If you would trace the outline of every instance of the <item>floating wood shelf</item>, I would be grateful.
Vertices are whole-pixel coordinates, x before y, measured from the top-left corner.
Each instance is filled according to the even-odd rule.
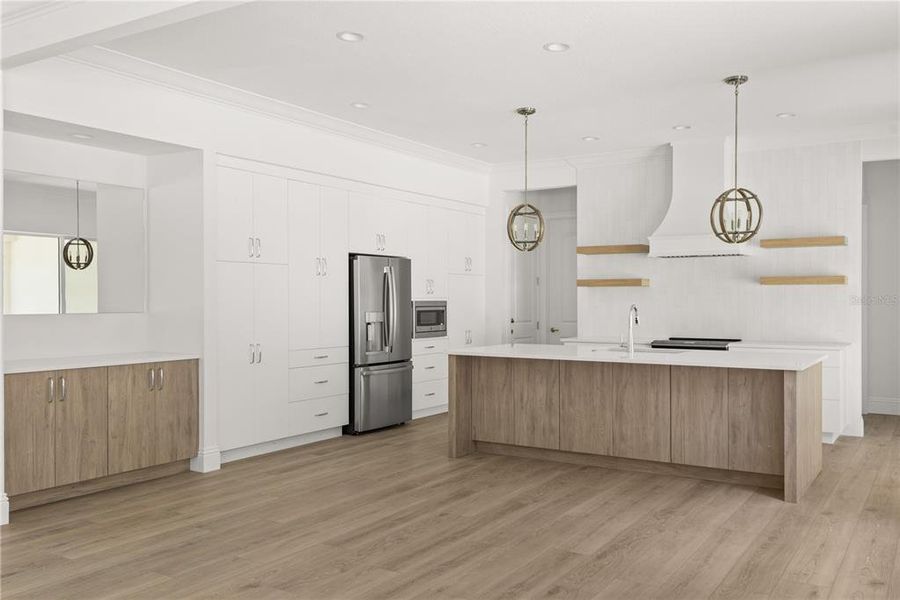
[[[817,237],[780,238],[776,239],[762,239],[759,245],[764,248],[788,248],[811,247],[834,246],[847,246],[847,236],[819,236]]]
[[[581,279],[577,280],[577,287],[649,287],[650,283],[649,279],[634,278],[636,279]]]
[[[581,246],[577,247],[577,253],[585,255],[620,254],[645,254],[649,253],[649,245],[643,244],[627,244],[625,245],[603,245]]]
[[[760,277],[759,282],[763,285],[847,285],[847,277],[843,275],[819,275],[817,276],[768,276]]]

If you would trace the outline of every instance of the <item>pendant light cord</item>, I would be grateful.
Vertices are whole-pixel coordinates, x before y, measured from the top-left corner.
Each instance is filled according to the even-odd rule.
[[[734,154],[733,158],[734,166],[734,189],[737,189],[738,171],[737,172],[738,166],[738,98],[740,82],[736,82],[734,92],[735,100],[735,108],[734,112],[735,116],[734,131]]]
[[[76,179],[76,238],[80,238],[80,182]]]
[[[527,204],[528,184],[528,123],[529,115],[525,114],[524,117],[524,190],[523,199]]]

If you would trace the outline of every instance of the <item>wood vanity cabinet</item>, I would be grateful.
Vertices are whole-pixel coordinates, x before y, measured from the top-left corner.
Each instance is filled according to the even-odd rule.
[[[109,473],[114,474],[182,460],[196,455],[198,446],[198,379],[197,360],[154,363],[109,367]]]
[[[88,368],[81,369],[13,374],[5,376],[5,437],[6,493],[11,496],[99,477],[107,475],[107,368]]]

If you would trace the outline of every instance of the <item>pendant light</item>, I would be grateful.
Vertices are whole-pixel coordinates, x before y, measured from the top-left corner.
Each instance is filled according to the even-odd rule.
[[[80,182],[76,180],[76,236],[68,241],[64,246],[63,251],[63,260],[68,267],[74,270],[84,270],[92,263],[94,255],[93,247],[90,242],[80,236]]]
[[[715,200],[710,213],[710,223],[715,236],[726,243],[737,244],[745,242],[755,236],[761,224],[762,216],[762,206],[758,197],[748,189],[738,187],[737,178],[738,168],[738,103],[739,87],[748,81],[748,77],[744,75],[734,75],[723,80],[723,82],[734,87],[734,158],[733,187],[725,191]]]
[[[524,117],[524,182],[523,203],[512,209],[508,217],[507,228],[508,237],[513,246],[520,251],[526,252],[534,250],[541,243],[544,233],[544,220],[540,211],[533,205],[528,202],[528,118],[536,112],[536,108],[528,107],[517,108],[516,113]]]

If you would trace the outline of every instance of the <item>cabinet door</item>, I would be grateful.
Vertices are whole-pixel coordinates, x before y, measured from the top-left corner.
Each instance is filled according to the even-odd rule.
[[[672,366],[671,371],[671,418],[672,438],[671,442],[672,462],[676,463],[725,469],[729,469],[728,430],[728,370],[719,368],[690,367]]]
[[[224,261],[253,261],[253,249],[252,245],[253,229],[252,190],[253,177],[251,173],[219,166],[217,172],[217,197],[216,210],[217,232],[217,259]]]
[[[5,492],[10,496],[52,487],[55,483],[54,442],[55,372],[38,372],[32,373],[5,375]],[[54,387],[51,395],[51,380]]]
[[[384,232],[383,224],[384,216],[378,209],[380,203],[379,199],[373,196],[351,192],[349,196],[349,216],[348,220],[349,228],[349,250],[356,253],[378,254],[384,252],[381,248],[381,237]]]
[[[562,361],[560,368],[560,450],[603,455],[610,455],[612,451],[612,428],[614,395],[612,363],[605,363]]]
[[[670,367],[661,365],[613,364],[615,399],[613,423],[613,455],[621,457],[666,462],[670,462]]]
[[[107,476],[108,470],[108,410],[107,367],[60,371],[57,380],[59,388],[56,405],[55,428],[55,486]]]
[[[470,214],[466,214],[465,220],[466,224],[467,242],[467,254],[469,257],[469,273],[484,275],[485,233],[484,217],[482,215]]]
[[[289,435],[285,418],[289,393],[288,349],[289,343],[288,334],[284,325],[288,318],[288,283],[287,268],[282,265],[254,265],[253,282],[253,319],[254,341],[258,346],[257,362],[253,368],[253,390],[252,403],[258,428],[258,436],[255,443],[277,439]]]
[[[251,344],[255,343],[252,326],[253,310],[253,264],[217,263],[217,306],[216,325],[217,347],[217,391],[219,406],[220,446],[225,450],[249,445],[256,439],[255,412],[251,370],[256,366],[251,363]]]
[[[409,209],[410,226],[408,236],[408,256],[411,261],[411,274],[412,298],[417,299],[426,299],[431,296],[429,282],[432,277],[430,261],[430,232],[428,228],[428,208],[420,205],[411,205]]]
[[[467,344],[467,313],[469,312],[470,278],[458,274],[448,275],[448,294],[447,317],[448,338],[449,348],[461,348]]]
[[[198,365],[196,360],[166,362],[157,364],[156,421],[157,438],[155,464],[163,464],[186,459],[196,456],[198,449],[199,396],[198,389]]]
[[[473,440],[510,444],[516,443],[515,397],[510,391],[514,389],[513,360],[501,358],[473,358],[472,371],[472,412]]]
[[[108,446],[108,455],[109,459],[108,472],[111,475],[155,465],[157,436],[156,421],[156,398],[154,365],[148,364],[108,367],[108,425],[109,429]]]
[[[479,346],[484,344],[485,334],[485,285],[484,276],[469,276],[467,302],[465,309],[465,317],[470,333],[470,345]]]
[[[348,246],[348,192],[333,188],[323,188],[321,198],[320,224],[321,238],[321,248],[320,253],[324,260],[324,274],[320,279],[320,326],[318,342],[319,347],[337,347],[349,345],[349,279]]]
[[[468,215],[463,212],[448,210],[446,216],[446,220],[448,240],[448,272],[455,274],[468,274],[469,243],[470,237],[468,230]]]
[[[559,449],[560,435],[559,361],[547,360],[515,360],[513,364],[513,394],[515,398],[515,445]]]
[[[780,475],[784,473],[784,372],[771,370],[728,369],[729,468],[735,470]]]
[[[259,174],[253,174],[253,221],[254,237],[258,238],[258,244],[256,261],[265,263],[286,264],[288,251],[287,236],[287,181],[282,178]]]
[[[411,205],[405,202],[391,199],[380,199],[378,203],[379,220],[381,224],[380,228],[384,235],[384,246],[383,253],[396,256],[407,256],[409,248],[409,231]]]
[[[290,232],[289,247],[289,293],[290,303],[289,326],[290,349],[303,349],[317,347],[319,343],[320,305],[320,295],[319,291],[323,270],[322,257],[320,253],[320,198],[321,188],[311,184],[289,181],[288,226]]]
[[[431,296],[435,298],[447,298],[448,292],[448,234],[447,215],[450,211],[430,206],[427,210],[427,224],[424,228],[427,232],[427,251],[428,277],[433,280]]]

